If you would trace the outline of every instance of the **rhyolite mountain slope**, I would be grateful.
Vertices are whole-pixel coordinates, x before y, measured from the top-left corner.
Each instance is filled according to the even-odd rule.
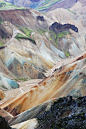
[[[12,4],[4,1],[5,0],[0,0],[0,9],[3,9],[1,10],[6,9],[25,9],[22,7],[20,7]]]
[[[16,0],[18,1],[14,0],[3,0],[5,1],[13,4],[18,6],[29,7],[35,9],[36,9],[41,12],[45,12],[43,13],[54,10],[58,8],[63,8],[68,9],[69,12],[70,10],[70,8],[77,4],[78,6],[77,7],[79,8],[76,8],[77,11],[82,8],[80,6],[82,3],[84,7],[86,5],[86,1],[84,0]],[[73,11],[70,12],[75,13]]]
[[[1,33],[0,37],[1,47],[0,46],[1,71],[5,74],[15,79],[20,78],[24,78],[28,79],[33,78],[41,78],[45,77],[47,71],[52,68],[55,64],[60,63],[64,59],[78,56],[79,55],[86,50],[85,37],[86,33],[85,28],[81,21],[77,19],[76,15],[75,15],[68,11],[64,9],[58,9],[47,13],[46,16],[35,10],[31,9],[24,9],[10,10],[6,9],[8,10],[1,10],[0,13],[1,22],[0,27],[0,33]],[[60,10],[63,13],[59,13]]]
[[[4,0],[4,1],[14,4],[14,5],[27,7],[34,8],[34,9],[38,7],[40,5],[46,1],[44,0]]]
[[[42,4],[38,6],[40,7],[37,7],[37,11],[38,10],[42,12],[45,12],[53,10],[59,8],[63,8],[68,9],[75,5],[78,1],[81,1],[79,0],[47,0]]]
[[[75,98],[81,97],[86,95],[85,85],[86,87],[86,53],[83,53],[82,55],[76,58],[70,63],[68,63],[60,67],[55,69],[51,76],[49,76],[40,82],[36,85],[25,90],[21,89],[23,90],[20,95],[15,96],[15,95],[7,100],[3,104],[1,104],[0,108],[1,108],[12,114],[14,116],[15,116],[25,111],[42,103],[46,101],[50,100],[54,98],[65,97],[63,96],[69,95],[73,96]],[[8,93],[7,91],[6,95]],[[2,101],[0,102],[2,103]],[[11,92],[10,93],[11,95]]]
[[[44,78],[50,74],[49,69],[51,69],[57,63],[59,68],[62,65],[66,64],[67,60],[72,60],[70,59],[76,57],[86,51],[86,36],[85,38],[86,33],[84,24],[82,24],[82,17],[81,20],[77,17],[77,12],[74,14],[64,9],[58,9],[49,12],[44,15],[37,11],[32,9],[25,9],[27,8],[21,9],[4,9],[8,6],[4,7],[0,11],[0,67],[1,77],[0,84],[1,90],[5,90],[13,88],[17,88],[19,87],[17,83],[14,81],[25,81],[29,79],[40,79]],[[84,18],[85,14],[84,12],[83,16]],[[3,82],[4,79],[4,84]]]
[[[76,3],[81,0],[16,0],[18,1],[14,0],[6,0],[4,1],[9,2],[15,5],[20,6],[28,7],[39,10],[39,11],[44,12],[56,9],[57,8],[63,8],[67,9],[71,7]]]
[[[0,115],[4,117],[12,128],[23,129],[29,129],[27,128],[33,129],[37,128],[50,129],[61,126],[62,127],[66,124],[65,128],[70,128],[70,124],[72,124],[72,127],[79,126],[83,129],[86,125],[85,119],[86,117],[86,97],[82,97],[86,95],[86,34],[85,15],[86,9],[84,13],[85,5],[80,3],[76,3],[83,7],[78,11],[74,9],[79,6],[75,5],[70,9],[71,11],[64,9],[58,9],[51,11],[47,12],[45,15],[33,9],[23,8],[14,9],[12,8],[8,9],[8,5],[3,6],[2,5],[3,9],[0,8],[0,101]],[[65,96],[70,96],[61,99],[57,99]],[[75,13],[71,12],[75,10]],[[49,119],[50,116],[52,116],[50,120]],[[52,120],[55,119],[55,121]]]

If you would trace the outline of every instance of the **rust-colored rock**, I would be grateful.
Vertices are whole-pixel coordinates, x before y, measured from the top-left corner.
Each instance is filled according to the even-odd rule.
[[[5,95],[3,91],[1,89],[0,92],[0,100],[3,100],[5,97]]]
[[[15,98],[9,101],[9,100],[0,106],[0,107],[4,109],[8,112],[15,116],[16,115],[29,109],[42,103],[51,99],[56,98],[62,97],[67,95],[71,95],[76,98],[80,96],[84,96],[86,92],[85,89],[85,83],[86,75],[86,71],[81,68],[86,64],[85,57],[83,58],[85,59],[79,60],[77,61],[75,57],[75,61],[76,60],[74,63],[68,64],[63,67],[59,73],[58,70],[50,77],[48,77],[41,82],[40,81],[39,85],[32,87],[27,93],[27,91],[21,94]],[[79,65],[82,64],[84,65]]]

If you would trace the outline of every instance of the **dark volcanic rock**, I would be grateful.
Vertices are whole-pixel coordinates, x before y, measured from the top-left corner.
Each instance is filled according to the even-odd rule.
[[[37,16],[37,20],[44,21],[45,21],[44,17],[42,16]]]
[[[7,46],[1,46],[0,49],[3,49]]]
[[[9,32],[7,32],[5,28],[1,25],[0,26],[0,38],[4,39],[9,38],[12,36]]]
[[[0,129],[12,129],[8,124],[6,120],[5,121],[5,117],[4,119],[1,115],[0,118]]]
[[[36,128],[39,129],[41,128],[42,129],[80,129],[78,128],[85,129],[86,127],[86,96],[78,98],[77,100],[73,99],[72,100],[72,96],[68,96],[66,97],[60,98],[56,101],[53,104],[49,110],[44,112],[37,117],[38,119],[39,126]]]
[[[68,24],[63,24],[63,25],[59,23],[56,22],[52,24],[49,28],[51,30],[57,33],[60,32],[65,31],[69,31],[67,30],[71,29],[76,32],[78,32],[78,28],[74,25]]]

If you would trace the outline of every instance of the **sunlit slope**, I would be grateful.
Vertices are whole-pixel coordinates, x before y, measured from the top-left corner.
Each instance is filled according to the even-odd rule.
[[[19,7],[10,3],[4,1],[0,1],[0,10],[9,9],[25,9],[23,7]]]
[[[28,92],[26,91],[25,91],[21,94],[17,96],[17,97],[13,99],[13,98],[9,100],[0,106],[0,107],[4,109],[8,112],[15,116],[16,115],[21,113],[22,112],[27,110],[44,102],[51,99],[56,98],[62,97],[64,96],[71,95],[75,98],[82,96],[85,96],[86,92],[85,89],[86,83],[85,85],[86,79],[86,68],[85,70],[86,64],[86,53],[85,53],[80,56],[76,58],[70,63],[66,64],[66,65],[56,69],[52,76],[50,76],[45,79],[38,84],[40,85],[37,85],[31,88]]]

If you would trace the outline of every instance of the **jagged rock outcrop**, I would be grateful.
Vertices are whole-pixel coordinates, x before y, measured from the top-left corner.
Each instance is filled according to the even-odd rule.
[[[60,32],[65,31],[69,31],[69,29],[71,29],[76,32],[78,32],[78,28],[76,26],[69,24],[63,24],[63,25],[59,23],[56,22],[52,24],[49,29],[57,33]]]
[[[44,21],[45,21],[44,17],[42,16],[37,16],[37,20]]]
[[[4,24],[3,23],[4,21],[2,19],[2,24],[0,24],[0,42],[2,42],[4,46],[4,42],[5,44],[12,36],[12,30],[10,30],[10,26],[9,28],[7,24],[2,25]],[[1,20],[0,19],[0,21],[1,21]],[[1,46],[0,45],[0,47],[1,47]]]

